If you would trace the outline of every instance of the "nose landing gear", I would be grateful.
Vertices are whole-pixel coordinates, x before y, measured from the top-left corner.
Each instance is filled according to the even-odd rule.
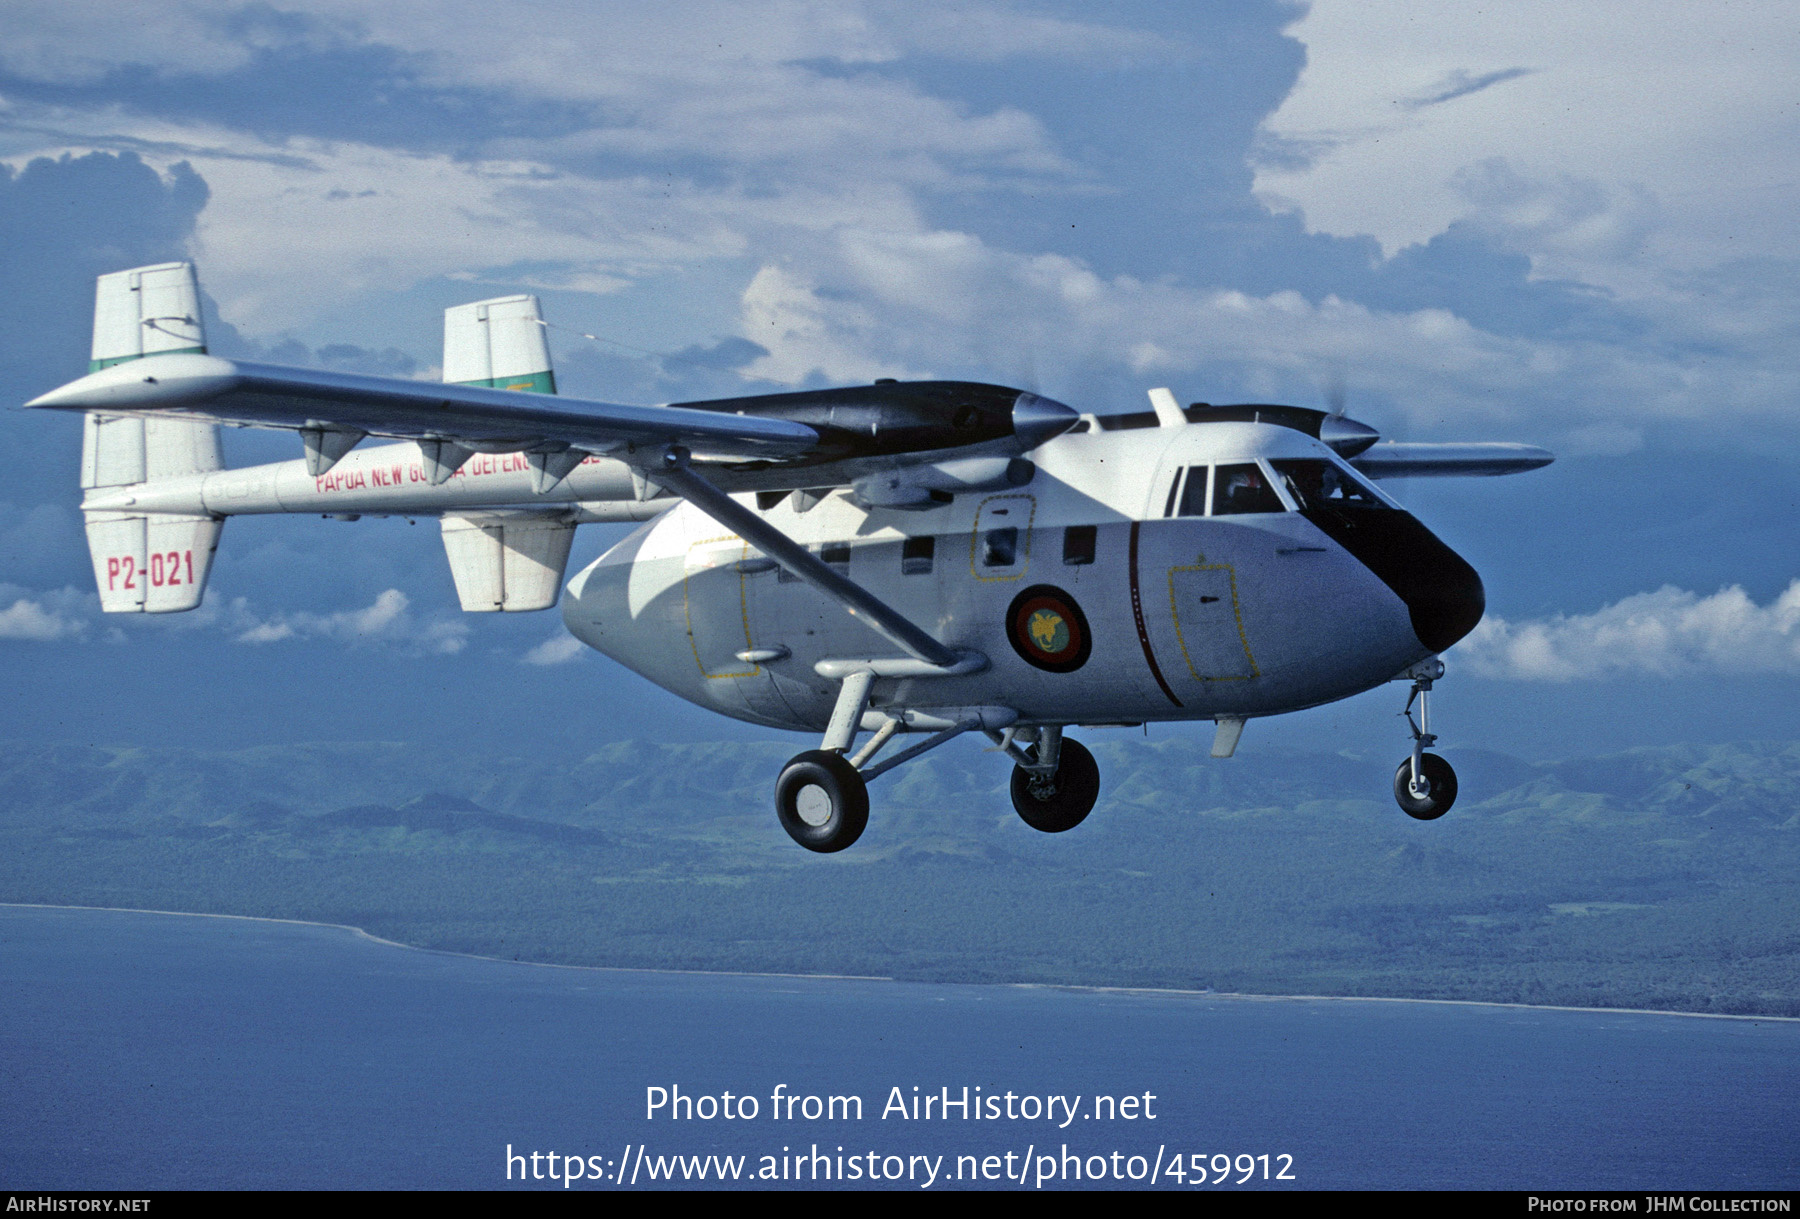
[[[1457,797],[1458,787],[1454,769],[1442,757],[1424,751],[1438,739],[1429,730],[1429,694],[1435,680],[1443,677],[1444,665],[1433,657],[1402,674],[1414,678],[1411,692],[1404,711],[1413,739],[1412,753],[1397,769],[1394,780],[1394,795],[1401,809],[1416,820],[1433,820],[1447,813]],[[1419,721],[1414,721],[1412,711],[1415,701],[1419,707]]]

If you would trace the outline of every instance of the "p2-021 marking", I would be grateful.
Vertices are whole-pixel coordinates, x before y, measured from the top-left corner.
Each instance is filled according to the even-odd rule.
[[[146,575],[151,587],[172,587],[195,583],[191,550],[159,552],[149,556]],[[135,556],[108,556],[107,563],[108,591],[122,589],[136,591],[139,587],[136,579],[140,574]]]

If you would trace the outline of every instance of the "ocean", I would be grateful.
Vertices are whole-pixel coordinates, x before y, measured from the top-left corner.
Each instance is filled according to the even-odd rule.
[[[0,1188],[24,1190],[250,1188],[740,1188],[1272,1188],[1791,1189],[1800,1184],[1800,1022],[1500,1006],[566,968],[416,951],[336,927],[197,915],[0,906]]]

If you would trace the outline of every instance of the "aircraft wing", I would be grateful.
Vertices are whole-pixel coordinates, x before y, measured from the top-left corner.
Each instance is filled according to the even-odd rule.
[[[654,454],[678,444],[700,460],[778,460],[804,455],[821,440],[815,428],[788,420],[678,407],[651,407],[598,402],[526,392],[249,363],[200,354],[162,354],[136,359],[94,372],[27,403],[28,407],[139,416],[172,416],[236,425],[288,429],[326,429],[407,440],[443,441],[478,450],[572,449],[601,454],[648,446]]]
[[[1536,446],[1503,442],[1463,443],[1428,443],[1382,442],[1371,445],[1349,460],[1355,468],[1374,479],[1457,476],[1493,476],[1523,472],[1547,466],[1555,459],[1552,453]]]

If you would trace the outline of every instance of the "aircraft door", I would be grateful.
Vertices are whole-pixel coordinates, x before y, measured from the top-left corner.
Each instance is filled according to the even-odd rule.
[[[750,548],[733,534],[692,541],[684,561],[684,601],[686,630],[699,671],[707,680],[755,676],[759,666],[737,659],[737,654],[753,647],[749,631],[745,589],[746,576],[741,566]]]
[[[1237,594],[1235,573],[1231,565],[1200,563],[1169,569],[1169,591],[1177,641],[1183,662],[1177,674],[1194,682],[1207,683],[1245,680],[1259,675],[1248,641]]]

